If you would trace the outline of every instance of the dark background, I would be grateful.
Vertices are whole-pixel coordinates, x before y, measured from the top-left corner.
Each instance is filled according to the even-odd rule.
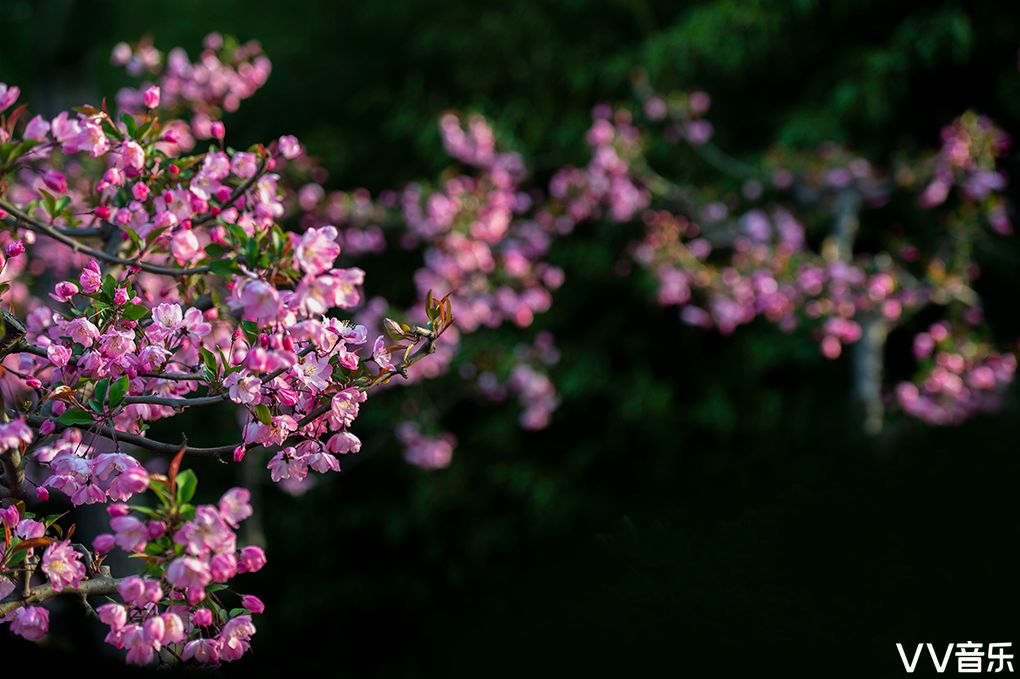
[[[269,489],[262,502],[270,566],[240,584],[267,601],[251,656],[223,673],[271,670],[329,676],[538,675],[903,676],[894,644],[1012,641],[1020,651],[1016,502],[1018,407],[1013,394],[1002,413],[943,430],[896,419],[877,440],[861,434],[846,360],[824,361],[812,339],[758,323],[727,338],[688,327],[654,302],[654,283],[638,271],[620,274],[627,244],[641,236],[640,225],[588,225],[556,245],[551,258],[566,269],[567,282],[536,327],[555,332],[563,358],[552,374],[564,397],[550,429],[529,434],[516,428],[517,406],[458,399],[443,421],[460,439],[452,468],[430,474],[405,465],[389,430],[397,400],[385,394],[371,400],[359,425],[366,445],[358,464],[297,499]],[[593,103],[631,99],[630,72],[642,66],[660,89],[698,86],[711,93],[718,144],[751,161],[774,142],[804,149],[834,138],[881,164],[896,152],[937,146],[939,128],[968,108],[978,109],[1020,138],[1019,34],[1016,2],[772,1],[421,2],[16,2],[0,1],[0,81],[20,85],[37,111],[47,113],[115,92],[128,78],[107,63],[112,44],[150,33],[162,50],[181,44],[193,57],[211,29],[262,42],[275,67],[268,85],[226,120],[232,137],[247,143],[293,132],[325,160],[333,187],[387,189],[446,168],[434,120],[445,108],[484,112],[504,139],[542,170],[587,160],[582,139]],[[83,671],[127,670],[98,641],[99,627],[73,611],[53,614],[50,646],[40,647],[0,634],[0,668],[28,659],[43,670],[71,664]],[[1016,299],[1020,250],[1014,236],[977,247],[989,319],[1003,340],[1020,336]],[[199,463],[200,500],[227,486],[233,471]],[[192,442],[220,441],[208,418],[190,425]],[[450,401],[446,382],[426,388],[429,398]],[[388,276],[383,265],[368,268],[369,287]],[[502,330],[494,342],[529,336]],[[210,416],[234,427],[227,411]]]

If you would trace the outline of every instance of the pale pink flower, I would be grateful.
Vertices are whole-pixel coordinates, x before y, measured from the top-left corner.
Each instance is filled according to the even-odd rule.
[[[68,540],[50,544],[44,551],[41,568],[48,578],[51,585],[56,592],[68,588],[77,589],[80,583],[85,576],[85,568],[81,561],[81,556],[70,544]]]
[[[10,627],[11,632],[31,641],[36,641],[44,637],[48,632],[49,617],[48,610],[42,607],[28,606],[14,611],[9,618],[11,623]]]
[[[329,270],[336,258],[340,253],[340,246],[336,241],[338,235],[335,226],[326,226],[321,228],[309,228],[301,237],[295,249],[295,258],[298,265],[308,274],[316,275]]]

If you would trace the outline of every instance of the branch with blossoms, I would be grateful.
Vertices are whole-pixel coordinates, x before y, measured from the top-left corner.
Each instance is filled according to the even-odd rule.
[[[658,277],[660,302],[679,306],[685,322],[729,332],[762,316],[789,330],[801,324],[814,328],[824,356],[837,359],[846,344],[854,347],[854,385],[864,410],[866,430],[876,433],[882,429],[886,405],[894,399],[903,411],[933,424],[954,423],[996,407],[1016,370],[1016,355],[997,351],[983,336],[981,302],[971,285],[978,272],[972,258],[972,244],[983,237],[986,228],[999,235],[1010,233],[1002,192],[1006,181],[996,165],[1007,149],[1007,138],[988,119],[968,111],[943,130],[943,147],[936,154],[901,158],[889,172],[831,143],[815,152],[792,154],[780,147],[768,153],[763,167],[753,167],[729,156],[711,144],[712,125],[704,118],[711,101],[700,91],[661,97],[638,78],[644,127],[642,147],[630,145],[634,180],[649,187],[658,204],[646,213],[647,239],[635,248],[635,258]],[[923,310],[936,305],[945,308],[950,320],[936,327],[964,341],[936,355],[933,366],[921,368],[916,385],[901,383],[892,395],[882,382],[886,336]],[[723,200],[697,198],[697,186],[676,187],[656,174],[647,182],[644,150],[660,139],[669,145],[685,140],[689,148],[740,187]],[[877,249],[863,250],[856,245],[868,211],[877,212],[904,194],[918,207],[913,232],[897,232]],[[811,250],[805,221],[832,224],[817,250]],[[616,125],[632,126],[631,112],[616,113]],[[679,210],[669,205],[678,192],[685,198]],[[915,356],[924,363],[930,354],[916,349]]]
[[[165,664],[193,660],[202,664],[235,661],[248,651],[255,628],[251,617],[264,612],[266,606],[254,595],[237,593],[230,584],[239,575],[260,570],[267,562],[261,547],[238,547],[234,531],[252,512],[247,489],[230,488],[215,505],[191,505],[198,481],[192,470],[180,470],[183,451],[176,456],[167,475],[148,474],[145,482],[155,501],[149,506],[110,503],[107,508],[112,532],[97,535],[90,548],[70,541],[76,529],[73,524],[65,531],[60,524],[61,515],[40,517],[16,504],[0,510],[4,539],[0,552],[0,601],[15,592],[20,578],[20,594],[0,605],[0,619],[10,624],[11,631],[29,640],[39,640],[48,633],[49,612],[42,604],[60,595],[80,598],[86,610],[109,628],[105,641],[125,653],[127,663],[148,664],[157,658]],[[142,574],[114,578],[104,561],[116,547],[145,563]],[[100,597],[107,602],[94,609],[88,599]]]
[[[286,225],[278,166],[302,156],[303,148],[292,135],[240,149],[228,145],[222,115],[261,87],[270,67],[256,44],[208,46],[197,63],[176,49],[163,64],[150,44],[128,48],[159,80],[117,95],[120,111],[88,104],[46,120],[18,105],[18,90],[0,84],[0,301],[3,323],[0,338],[0,463],[5,539],[0,557],[0,608],[15,633],[33,640],[45,633],[49,614],[39,603],[69,591],[84,598],[116,592],[124,603],[101,606],[98,617],[111,627],[107,641],[127,651],[128,662],[145,663],[155,658],[209,662],[235,660],[247,650],[258,599],[231,610],[220,602],[228,580],[265,563],[259,548],[235,549],[234,528],[253,513],[245,488],[228,491],[217,505],[191,505],[197,481],[193,471],[178,472],[183,456],[262,460],[274,482],[340,470],[340,457],[362,447],[351,428],[371,389],[382,387],[432,354],[453,322],[451,299],[426,297],[421,315],[411,324],[389,320],[373,342],[366,327],[341,317],[360,304],[365,271],[335,266],[342,249],[332,224],[294,232]],[[152,423],[188,410],[231,403],[241,415],[240,432],[230,445],[203,447],[158,440],[148,433]],[[91,550],[74,546],[53,517],[40,519],[24,502],[49,500],[52,491],[73,505],[106,504],[113,532],[96,537]],[[141,575],[114,576],[103,570],[103,558],[115,544],[147,564]],[[141,452],[174,458],[166,477],[149,471],[135,455]],[[148,492],[152,504],[123,504]],[[41,569],[50,584],[37,587],[33,579]],[[20,579],[21,595],[4,602]]]

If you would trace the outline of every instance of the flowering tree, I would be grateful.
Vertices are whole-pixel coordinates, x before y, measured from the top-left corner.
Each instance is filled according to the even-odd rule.
[[[179,49],[163,58],[151,45],[118,46],[114,58],[138,74],[150,69],[159,80],[118,94],[119,116],[103,101],[45,118],[17,105],[19,88],[0,83],[0,292],[3,304],[0,447],[3,541],[0,545],[0,614],[16,634],[36,640],[48,632],[47,599],[72,592],[109,627],[108,643],[126,651],[128,663],[147,663],[156,657],[212,663],[236,660],[247,650],[262,603],[248,594],[228,606],[231,579],[262,567],[266,558],[258,546],[238,547],[235,530],[252,512],[249,490],[233,487],[214,505],[193,505],[197,475],[181,468],[184,459],[265,457],[275,482],[340,470],[339,456],[359,451],[360,441],[350,429],[369,390],[401,375],[433,350],[452,320],[450,300],[426,294],[419,324],[380,321],[387,335],[370,336],[366,327],[337,316],[359,304],[364,271],[334,266],[341,249],[333,225],[288,232],[280,223],[285,213],[279,171],[304,152],[292,135],[241,150],[228,146],[222,117],[261,86],[271,70],[257,43],[233,44],[213,35],[195,64]],[[147,432],[152,422],[190,410],[230,402],[239,406],[242,427],[234,440],[211,448],[155,439]],[[111,531],[96,536],[89,547],[74,541],[76,525],[30,511],[27,502],[46,501],[55,490],[74,506],[105,503]],[[115,547],[141,559],[142,573],[117,578],[104,561]],[[172,458],[166,474],[150,472],[137,455]],[[102,595],[120,598],[93,610],[88,598]]]
[[[530,181],[521,155],[499,149],[491,126],[482,117],[445,114],[438,122],[444,145],[451,158],[475,173],[451,172],[431,188],[423,181],[372,198],[364,191],[327,193],[316,181],[304,185],[296,195],[307,223],[338,222],[356,252],[378,252],[390,241],[408,248],[423,246],[423,265],[414,276],[421,294],[432,287],[452,290],[459,316],[457,339],[446,346],[442,360],[427,364],[416,375],[435,378],[453,364],[483,393],[499,398],[516,390],[525,404],[524,427],[544,427],[558,402],[555,387],[541,369],[558,358],[550,335],[541,335],[533,347],[521,346],[500,368],[489,352],[459,349],[464,336],[509,322],[524,328],[549,307],[564,274],[546,259],[554,240],[574,232],[578,225],[601,219],[645,228],[644,238],[632,246],[633,259],[656,278],[660,304],[679,307],[684,322],[728,334],[761,317],[788,331],[803,327],[818,339],[822,354],[833,360],[852,345],[855,389],[865,409],[864,427],[873,433],[881,430],[889,403],[930,424],[951,424],[996,407],[1016,370],[1015,353],[998,350],[983,322],[981,302],[972,285],[980,271],[972,255],[975,241],[1011,233],[1004,197],[1005,177],[996,165],[1008,149],[1008,138],[985,117],[968,111],[942,130],[942,148],[930,154],[900,155],[888,171],[832,143],[807,154],[776,147],[756,166],[741,161],[711,144],[710,96],[701,90],[661,97],[640,76],[636,81],[637,111],[598,105],[586,140],[593,153],[587,166],[555,169],[546,187]],[[882,381],[888,333],[901,326],[915,331],[916,376],[889,389]],[[416,423],[406,440],[409,460],[448,460],[453,436],[423,437]],[[711,184],[685,177],[688,166],[706,164],[721,176]],[[911,318],[940,307],[945,316],[927,329],[911,328]],[[389,307],[375,299],[365,319]]]

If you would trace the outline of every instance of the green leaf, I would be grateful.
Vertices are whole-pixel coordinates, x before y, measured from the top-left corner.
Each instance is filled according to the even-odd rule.
[[[115,408],[123,401],[124,397],[128,390],[129,386],[129,379],[127,375],[123,375],[111,385],[108,398],[110,407]]]
[[[258,338],[258,326],[255,322],[247,320],[241,320],[241,326],[247,340],[250,344],[254,344]]]
[[[58,417],[57,421],[61,424],[67,426],[92,424],[94,419],[92,414],[80,408],[70,408]]]
[[[260,404],[255,409],[254,413],[256,417],[263,425],[271,425],[271,413],[268,407],[264,404]]]
[[[116,279],[110,274],[106,274],[103,279],[101,289],[104,297],[109,300],[112,300],[116,285]]]
[[[145,317],[149,314],[149,310],[145,306],[136,304],[129,304],[124,307],[122,315],[123,318],[127,320],[139,320]]]
[[[199,349],[206,368],[211,376],[215,378],[218,374],[218,365],[216,357],[211,351],[203,347]]]
[[[94,399],[101,405],[106,401],[109,384],[109,378],[105,378],[98,381],[95,386],[94,393]]]
[[[234,260],[218,259],[209,263],[209,267],[212,272],[220,275],[227,276],[239,272],[239,268]]]
[[[189,502],[193,497],[197,488],[197,478],[195,474],[192,470],[189,469],[179,472],[176,478],[176,496],[178,505]]]
[[[228,252],[227,248],[217,243],[211,243],[203,249],[210,258],[219,258]]]

